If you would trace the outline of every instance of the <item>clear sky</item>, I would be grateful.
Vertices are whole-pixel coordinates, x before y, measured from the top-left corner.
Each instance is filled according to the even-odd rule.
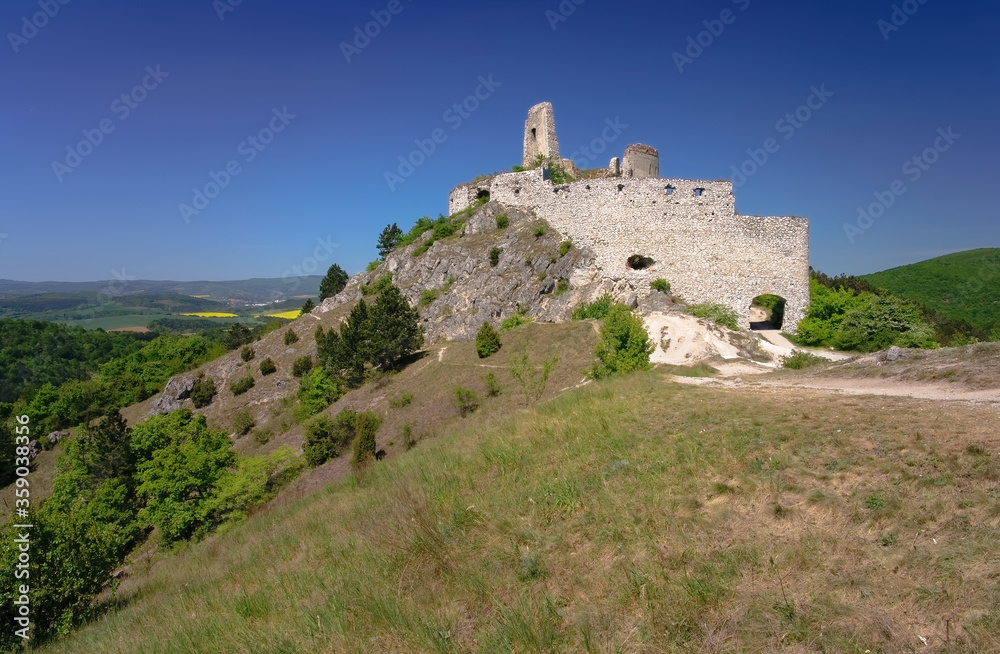
[[[663,177],[735,179],[737,210],[745,214],[805,216],[811,220],[812,266],[829,273],[866,273],[968,248],[1000,246],[997,172],[1000,147],[1000,2],[985,1],[891,0],[745,0],[614,2],[606,0],[422,1],[173,0],[166,2],[57,0],[5,0],[0,15],[0,279],[83,281],[119,277],[190,280],[282,276],[295,269],[321,273],[335,261],[353,274],[374,257],[377,234],[391,221],[407,229],[418,217],[447,211],[447,192],[458,183],[520,163],[523,122],[531,104],[553,101],[562,153],[589,167],[603,166],[632,142],[658,147]],[[411,171],[399,164],[438,129],[447,137]],[[613,134],[591,158],[579,149]]]

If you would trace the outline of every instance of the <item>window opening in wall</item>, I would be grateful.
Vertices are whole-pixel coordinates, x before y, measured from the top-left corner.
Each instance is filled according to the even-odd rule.
[[[694,196],[699,197],[703,196],[705,189],[703,188],[698,188],[694,189]]]
[[[669,186],[665,187],[665,191],[667,195],[673,195],[675,191],[675,187],[668,185]]]
[[[622,192],[624,188],[624,185],[620,184],[618,185],[617,186],[618,192]]]
[[[655,262],[652,258],[641,255],[633,254],[627,260],[628,269],[637,270],[642,270],[652,266]]]
[[[489,201],[490,197],[490,190],[479,190],[477,194],[477,200],[482,200]]]
[[[531,135],[533,140],[536,140],[537,138],[537,133],[536,128],[532,128],[531,131]]]
[[[778,295],[766,294],[755,297],[752,301],[750,307],[750,325],[752,330],[778,330],[782,328],[786,304],[786,300]]]

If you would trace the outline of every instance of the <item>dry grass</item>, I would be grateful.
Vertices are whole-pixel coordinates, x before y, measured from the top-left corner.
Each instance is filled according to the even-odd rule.
[[[595,383],[505,417],[474,414],[463,431],[438,438],[294,502],[265,511],[242,525],[167,559],[122,587],[117,608],[74,636],[44,649],[53,652],[776,652],[995,652],[1000,650],[1000,450],[995,411],[899,399],[843,397],[774,389],[728,390],[674,385],[660,370],[606,383]]]

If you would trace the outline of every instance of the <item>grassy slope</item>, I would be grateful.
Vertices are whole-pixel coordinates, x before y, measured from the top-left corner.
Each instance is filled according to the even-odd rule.
[[[659,370],[568,392],[556,399],[503,416],[473,415],[466,428],[376,465],[360,482],[353,477],[254,516],[249,522],[160,562],[122,587],[115,610],[72,637],[43,650],[54,652],[275,652],[772,651],[903,652],[921,648],[917,635],[927,638],[935,651],[996,652],[1000,646],[998,439],[995,411],[898,399],[820,396],[806,392],[708,389],[673,384]]]
[[[956,253],[864,276],[871,283],[913,300],[918,301],[947,316],[964,320],[982,329],[989,329],[1000,324],[1000,248],[985,248]]]

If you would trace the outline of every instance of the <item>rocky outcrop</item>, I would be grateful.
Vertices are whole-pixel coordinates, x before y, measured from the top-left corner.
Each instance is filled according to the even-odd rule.
[[[315,311],[323,313],[361,298],[363,286],[369,285],[385,274],[391,274],[394,282],[411,303],[418,308],[429,343],[444,340],[472,340],[484,321],[496,325],[515,314],[543,322],[560,322],[569,319],[574,308],[607,292],[633,307],[637,306],[636,291],[628,282],[614,283],[601,277],[595,268],[593,252],[571,244],[566,250],[567,237],[529,211],[488,202],[470,215],[460,233],[434,242],[427,251],[420,252],[421,245],[432,235],[429,231],[413,244],[395,251],[375,270],[355,275],[340,294],[323,302]],[[507,228],[497,228],[497,217],[507,215]],[[491,251],[496,253],[496,266],[491,260]]]
[[[195,382],[195,378],[190,376],[175,376],[168,381],[163,391],[152,404],[149,415],[166,414],[180,408],[183,400],[189,397]]]

